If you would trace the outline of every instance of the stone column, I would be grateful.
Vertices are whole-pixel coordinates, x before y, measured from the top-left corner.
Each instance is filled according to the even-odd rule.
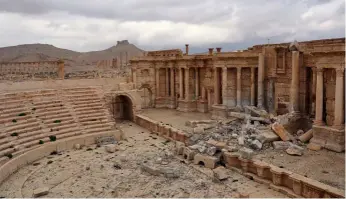
[[[227,67],[223,67],[222,70],[222,93],[223,105],[227,106],[227,98],[226,100],[227,92]]]
[[[171,71],[170,76],[171,88],[170,93],[171,91],[170,95],[172,99],[174,99],[175,93],[175,89],[174,74],[174,68],[170,68]]]
[[[183,90],[183,75],[182,68],[179,68],[179,89],[180,99],[181,101],[184,97]]]
[[[241,99],[241,69],[242,69],[241,67],[237,67],[237,93],[236,91],[237,95],[237,107],[241,107],[242,106]]]
[[[314,125],[324,125],[323,118],[323,68],[316,68],[317,73],[316,88],[316,106],[315,111],[316,109]]]
[[[316,105],[315,107],[316,91],[316,81],[317,77],[316,72],[316,68],[312,68],[312,89],[311,104],[311,108],[310,112],[312,112],[309,114],[315,115],[315,109]]]
[[[255,68],[253,67],[251,67],[251,106],[255,106]]]
[[[334,118],[334,122],[333,126],[337,128],[343,128],[344,112],[344,70],[343,68],[341,69],[336,69],[336,78],[335,95]]]
[[[195,81],[195,100],[198,100],[199,98],[199,68],[196,67],[195,70],[195,78],[196,76]]]
[[[258,74],[258,94],[257,107],[263,109],[264,107],[264,84],[263,86],[264,78],[264,55],[261,53],[259,53],[259,57]]]
[[[293,51],[292,54],[292,76],[290,90],[290,112],[298,113],[299,111],[299,86],[300,80],[299,82],[300,77],[299,68],[299,51]]]
[[[201,97],[203,101],[206,99],[206,91],[205,87],[202,87],[202,96]]]
[[[218,68],[214,68],[214,104],[219,104],[220,102],[220,90],[219,79]]]
[[[160,88],[159,84],[160,86],[159,76],[159,72],[160,68],[157,68],[155,71],[156,81],[155,79],[156,83],[156,97],[159,97],[160,95]]]
[[[165,94],[167,98],[169,95],[169,68],[166,68],[165,72],[166,71],[165,79],[166,81],[166,89],[164,90],[166,90]]]
[[[133,81],[135,89],[136,87],[137,89],[136,84],[137,86],[137,81],[136,68],[131,69],[133,70],[132,73]]]
[[[189,78],[190,80],[189,73],[189,68],[185,68],[185,100],[188,101],[190,100],[189,83]]]
[[[207,91],[207,96],[208,106],[208,110],[210,110],[211,106],[211,92],[209,88]]]

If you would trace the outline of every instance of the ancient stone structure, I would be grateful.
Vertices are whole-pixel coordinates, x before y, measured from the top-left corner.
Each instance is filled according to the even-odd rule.
[[[334,151],[344,151],[344,94],[345,38],[331,39],[278,44],[258,45],[251,47],[246,50],[234,52],[222,52],[220,48],[209,48],[208,54],[202,55],[189,55],[188,49],[190,45],[186,45],[186,51],[184,55],[180,49],[147,52],[145,56],[132,59],[131,61],[133,83],[137,89],[147,88],[150,94],[147,106],[143,103],[142,107],[165,107],[185,111],[211,112],[214,118],[225,118],[231,112],[244,110],[244,106],[256,106],[267,111],[273,115],[288,114],[299,117],[308,116],[315,117],[312,142]]]
[[[33,62],[4,62],[0,63],[0,76],[1,80],[20,80],[41,79],[46,79],[50,78],[57,79],[64,79],[64,62],[61,60],[57,61],[53,61]]]

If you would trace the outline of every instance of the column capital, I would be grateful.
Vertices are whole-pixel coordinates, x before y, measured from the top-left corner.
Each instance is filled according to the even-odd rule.
[[[226,72],[227,71],[227,67],[222,67],[222,70]]]
[[[320,67],[316,68],[316,72],[319,73],[323,73],[324,68],[318,68]]]

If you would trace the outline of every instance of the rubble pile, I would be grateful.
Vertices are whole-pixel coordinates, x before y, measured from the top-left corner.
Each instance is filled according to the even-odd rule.
[[[224,120],[212,120],[190,121],[186,122],[186,125],[192,127],[193,129],[188,141],[188,147],[197,153],[205,154],[211,156],[221,156],[222,151],[235,152],[239,152],[240,149],[249,149],[254,151],[267,150],[285,150],[287,154],[300,156],[303,155],[306,144],[312,137],[312,130],[308,130],[305,134],[303,130],[298,130],[298,132],[290,133],[285,128],[280,122],[284,120],[282,116],[279,119],[272,116],[265,112],[254,107],[245,107],[245,113],[235,112],[229,112],[232,119]],[[284,124],[287,124],[290,119],[286,119]],[[319,148],[315,147],[311,146],[311,148]]]

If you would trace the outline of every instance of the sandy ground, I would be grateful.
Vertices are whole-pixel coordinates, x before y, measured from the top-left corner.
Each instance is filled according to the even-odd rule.
[[[43,197],[185,197],[236,197],[239,192],[244,193],[249,193],[251,197],[286,197],[264,185],[255,182],[233,171],[228,170],[229,178],[224,181],[215,181],[211,176],[212,170],[195,165],[188,165],[175,158],[165,159],[167,162],[158,163],[157,159],[173,149],[174,144],[154,135],[149,134],[148,131],[132,123],[121,124],[123,131],[127,137],[127,141],[123,141],[119,142],[121,150],[114,153],[108,153],[102,146],[98,148],[94,146],[89,147],[62,153],[61,155],[51,155],[21,169],[16,173],[9,177],[0,187],[0,196],[5,197],[31,197],[34,189],[45,186],[50,189],[49,194]],[[153,175],[141,170],[142,163],[151,163],[159,167],[172,168],[179,172],[179,178],[171,178]]]
[[[208,120],[212,119],[210,114],[194,112],[189,112],[187,113],[178,111],[171,109],[143,109],[142,114],[146,116],[156,120],[157,121],[161,121],[166,124],[170,124],[178,129],[190,131],[192,130],[192,128],[185,125],[186,121],[193,120]]]
[[[311,178],[340,189],[345,189],[345,153],[337,153],[327,150],[313,151],[305,149],[303,156],[293,156],[289,155],[284,151],[269,149],[256,152],[256,158],[260,159],[264,161],[287,169],[291,171]],[[148,109],[143,112],[143,114],[155,120],[171,124],[175,127],[187,130],[191,132],[191,128],[185,126],[185,122],[189,120],[210,119],[210,115],[201,113],[186,113],[177,111],[170,109]]]

